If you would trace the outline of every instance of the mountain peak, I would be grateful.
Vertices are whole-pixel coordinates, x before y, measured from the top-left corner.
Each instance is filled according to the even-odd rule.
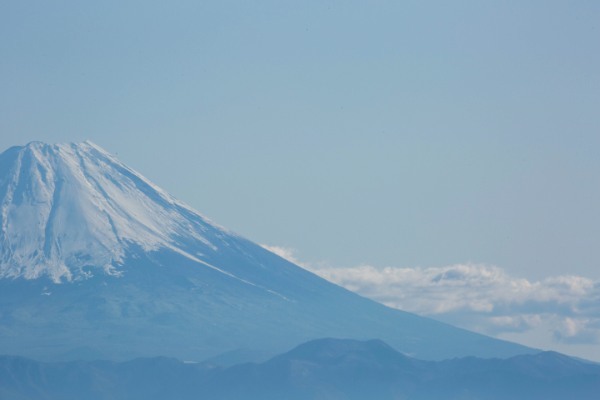
[[[90,140],[85,140],[81,142],[66,142],[50,144],[45,142],[33,140],[22,146],[15,146],[12,148],[23,149],[33,152],[40,152],[47,154],[50,152],[59,152],[67,153],[74,150],[87,151],[93,149],[104,156],[113,157],[104,149]]]
[[[163,248],[170,248],[192,257],[178,242],[197,242],[208,248],[214,249],[215,245],[205,232],[221,230],[192,209],[175,199],[91,141],[49,145],[41,142],[31,142],[21,147],[13,147],[0,155],[0,277],[32,279],[47,276],[54,282],[69,281],[87,278],[99,273],[119,276],[119,266],[135,246],[149,252]]]

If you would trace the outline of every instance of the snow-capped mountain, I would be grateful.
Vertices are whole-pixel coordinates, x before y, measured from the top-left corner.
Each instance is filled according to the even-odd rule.
[[[480,335],[408,313],[388,308],[330,283],[251,242],[213,223],[189,207],[180,202],[91,142],[52,145],[34,142],[24,146],[10,148],[0,156],[0,353],[47,359],[101,358],[124,359],[139,356],[167,355],[189,360],[198,360],[227,352],[252,351],[270,355],[304,341],[321,337],[343,337],[359,339],[382,339],[404,353],[430,359],[470,355],[503,357],[534,351],[525,347]]]
[[[213,251],[226,244],[224,237],[232,234],[226,232],[168,194],[91,142],[50,145],[34,142],[22,148],[12,148],[1,155],[0,164],[3,173],[0,177],[1,223],[0,277],[22,277],[30,279],[46,275],[55,282],[69,281],[90,277],[97,273],[118,274],[129,248],[136,246],[145,252],[167,249],[177,252],[192,260],[203,263],[198,257],[208,250]],[[189,244],[193,245],[192,254],[186,251]],[[205,263],[208,268],[219,269]]]

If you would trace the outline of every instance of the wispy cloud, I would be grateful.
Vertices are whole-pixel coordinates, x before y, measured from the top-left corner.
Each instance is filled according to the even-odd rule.
[[[295,257],[295,249],[279,246],[275,246],[271,245],[261,244],[262,247],[279,256],[299,266],[308,267]]]
[[[492,335],[523,332],[542,327],[550,332],[556,342],[593,344],[600,343],[600,282],[574,275],[553,276],[540,280],[531,280],[513,276],[497,266],[470,264],[460,264],[441,267],[413,268],[386,267],[382,268],[366,265],[344,268],[317,266],[299,262],[292,249],[270,246],[269,250],[323,277],[348,289],[392,307],[436,318],[463,327]]]

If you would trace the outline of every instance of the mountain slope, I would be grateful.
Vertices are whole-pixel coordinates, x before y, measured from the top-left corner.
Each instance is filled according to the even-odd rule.
[[[135,357],[163,355],[188,360],[200,360],[230,351],[249,350],[274,354],[301,342],[320,337],[380,338],[404,353],[428,359],[437,359],[469,355],[506,357],[535,351],[525,347],[476,334],[412,314],[388,308],[328,282],[249,241],[215,224],[175,199],[92,143],[49,145],[35,142],[21,147],[12,147],[0,156],[0,352],[50,360],[88,358],[126,359]]]

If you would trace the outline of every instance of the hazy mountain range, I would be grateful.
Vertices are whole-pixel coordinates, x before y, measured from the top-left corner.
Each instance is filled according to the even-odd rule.
[[[170,358],[148,358],[119,363],[106,361],[84,362],[42,363],[19,357],[0,357],[0,398],[26,400],[57,399],[67,400],[124,399],[130,400],[197,399],[297,400],[322,399],[375,399],[379,400],[406,399],[434,400],[445,399],[528,399],[595,399],[600,391],[600,366],[579,361],[551,352],[500,359],[461,358],[438,362],[417,360],[401,354],[379,340],[366,341],[323,339],[305,343],[286,353],[259,364],[250,363],[224,368],[205,363],[189,364]]]

